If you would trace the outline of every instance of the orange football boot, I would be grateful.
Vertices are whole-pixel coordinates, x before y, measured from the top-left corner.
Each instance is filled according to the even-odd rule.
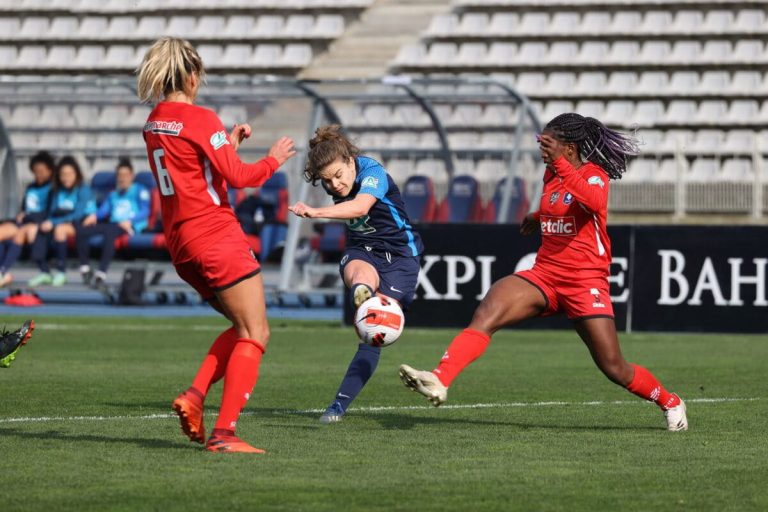
[[[206,444],[206,449],[211,452],[234,453],[253,453],[264,454],[266,451],[252,446],[235,436],[220,436],[212,435]]]
[[[179,417],[181,428],[185,435],[187,435],[191,441],[203,444],[205,441],[205,430],[203,422],[203,408],[202,404],[198,398],[185,391],[174,400],[172,407]]]

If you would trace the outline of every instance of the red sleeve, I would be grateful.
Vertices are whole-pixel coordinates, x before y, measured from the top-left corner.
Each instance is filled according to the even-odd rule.
[[[210,112],[208,117],[199,129],[199,138],[198,143],[213,166],[224,178],[229,184],[236,188],[253,187],[259,187],[271,177],[280,165],[276,159],[268,156],[254,163],[246,163],[242,162],[230,142],[229,136],[221,122],[215,114]]]
[[[572,194],[576,200],[591,212],[597,212],[607,207],[608,193],[607,175],[598,167],[590,166],[591,168],[582,173],[578,172],[564,157],[559,157],[553,164],[558,175],[561,179],[566,190]]]

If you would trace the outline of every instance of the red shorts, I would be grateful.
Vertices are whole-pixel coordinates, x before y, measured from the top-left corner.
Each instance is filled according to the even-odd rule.
[[[190,285],[206,300],[212,299],[215,293],[226,289],[237,284],[242,281],[259,273],[261,269],[254,253],[239,226],[237,230],[233,230],[190,260],[174,265],[179,276]]]
[[[614,318],[614,314],[607,277],[590,277],[560,276],[535,268],[518,272],[513,275],[525,280],[535,286],[545,297],[546,305],[540,316],[548,316],[563,312],[571,320],[578,320],[601,317]]]

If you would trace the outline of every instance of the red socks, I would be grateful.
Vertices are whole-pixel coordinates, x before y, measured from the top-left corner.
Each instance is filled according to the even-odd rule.
[[[191,387],[198,391],[204,400],[212,384],[218,381],[224,376],[230,356],[238,338],[237,331],[233,327],[224,331],[216,338],[195,377]]]
[[[433,372],[439,379],[444,386],[449,387],[452,382],[464,368],[480,356],[487,348],[490,340],[490,336],[483,332],[471,329],[465,329],[455,337],[446,351],[437,367]]]
[[[238,338],[227,363],[222,402],[219,415],[215,426],[215,430],[235,430],[237,420],[241,412],[250,396],[258,378],[259,366],[264,351],[263,347],[258,341],[244,338]]]
[[[670,393],[659,383],[652,373],[643,367],[633,364],[632,365],[635,371],[633,379],[626,389],[636,395],[649,401],[652,401],[658,405],[664,410],[679,406],[680,400],[678,396]]]

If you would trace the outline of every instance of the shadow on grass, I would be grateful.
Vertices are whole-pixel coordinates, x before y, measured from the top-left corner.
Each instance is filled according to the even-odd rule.
[[[524,430],[544,429],[566,431],[653,431],[664,427],[661,423],[657,426],[600,425],[540,423],[541,418],[532,418],[531,422],[489,420],[451,417],[450,412],[433,412],[429,415],[421,415],[417,408],[408,413],[377,411],[357,411],[353,408],[342,420],[343,424],[353,423],[357,417],[377,421],[383,429],[408,430],[419,426],[440,425],[473,425],[481,427],[508,427]],[[284,408],[269,408],[247,407],[244,411],[244,416],[270,420],[295,417],[311,419],[317,421],[321,414],[319,410],[311,412],[303,410]],[[139,408],[148,413],[170,412],[170,405],[161,402],[127,403],[110,402],[103,405],[122,408],[127,407]],[[300,429],[334,428],[318,423],[311,425],[301,422],[293,423],[282,422],[266,424],[271,426]],[[205,406],[205,414],[216,414],[218,410],[218,403]]]
[[[136,437],[114,437],[90,434],[70,433],[66,433],[54,430],[50,430],[41,432],[32,432],[11,428],[0,428],[0,437],[12,436],[23,439],[55,440],[69,442],[75,441],[84,442],[125,444],[133,444],[142,448],[155,449],[168,449],[201,450],[201,445],[186,444],[179,442],[175,442],[164,439],[138,438]]]
[[[661,429],[663,425],[655,426],[618,426],[539,423],[533,422],[488,420],[451,417],[447,414],[425,416],[416,414],[407,414],[388,412],[357,411],[353,409],[341,420],[345,424],[354,425],[355,419],[375,420],[383,429],[392,430],[409,430],[419,426],[449,426],[504,427],[508,427],[521,430],[527,430],[546,429],[564,431],[653,431]],[[272,419],[276,418],[303,417],[317,421],[321,413],[299,411],[287,409],[265,409],[251,408],[247,410],[249,416]],[[265,425],[286,428],[334,428],[333,425],[323,425],[318,422],[313,426],[300,423],[292,424],[282,423],[269,423]]]

